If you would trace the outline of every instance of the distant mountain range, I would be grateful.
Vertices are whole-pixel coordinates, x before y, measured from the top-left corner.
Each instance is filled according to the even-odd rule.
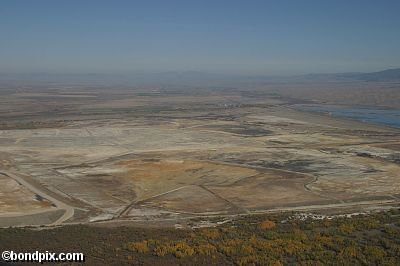
[[[310,80],[319,79],[323,80],[324,79],[345,79],[349,80],[372,81],[400,81],[400,68],[395,68],[397,69],[389,69],[381,71],[376,72],[362,73],[358,72],[354,73],[345,73],[323,74],[312,74],[304,75],[301,77],[303,77]]]
[[[396,68],[398,69],[389,69],[377,72],[367,73],[363,73],[354,75],[354,78],[369,81],[384,81],[399,80],[400,82],[400,68]]]
[[[400,81],[400,68],[395,69],[389,69],[377,72],[363,73],[358,72],[348,73],[312,74],[293,76],[271,76],[263,75],[253,76],[221,74],[217,74],[197,71],[170,72],[148,73],[116,74],[49,74],[45,73],[27,74],[4,74],[0,73],[0,82],[9,81],[13,82],[17,81],[36,82],[72,82],[96,84],[126,84],[147,85],[151,84],[158,85],[162,84],[169,85],[192,86],[212,85],[217,86],[225,85],[234,86],[240,84],[244,84],[270,82],[295,82],[343,80],[368,81],[372,82],[379,81],[393,81]]]

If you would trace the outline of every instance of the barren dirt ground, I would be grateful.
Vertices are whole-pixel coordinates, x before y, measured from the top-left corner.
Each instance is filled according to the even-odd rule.
[[[227,217],[237,215],[276,211],[355,207],[363,209],[396,206],[400,198],[400,130],[320,114],[298,111],[292,107],[293,100],[262,92],[255,94],[236,90],[164,91],[160,89],[142,89],[127,88],[110,90],[106,88],[86,89],[57,87],[44,89],[32,88],[1,91],[0,104],[0,226],[21,225],[56,225],[68,223],[124,223],[141,224],[145,221],[164,221],[175,226],[183,224],[180,220],[213,216]]]

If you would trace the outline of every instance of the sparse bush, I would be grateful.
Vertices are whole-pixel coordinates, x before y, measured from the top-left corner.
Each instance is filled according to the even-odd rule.
[[[150,250],[149,249],[148,241],[146,240],[139,242],[131,242],[127,244],[127,248],[128,250],[140,253],[146,253]]]
[[[212,228],[210,229],[205,229],[202,231],[202,235],[206,237],[208,239],[215,239],[219,237],[220,235],[220,233],[218,229]]]
[[[344,234],[349,234],[353,232],[354,232],[355,229],[353,225],[351,224],[341,224],[339,227],[339,231]]]
[[[158,245],[155,247],[154,251],[155,255],[160,256],[164,256],[168,254],[172,254],[173,255],[177,258],[182,258],[188,256],[192,256],[195,252],[195,250],[185,242],[183,241],[178,241],[174,242],[168,242],[164,244]]]
[[[217,248],[215,246],[208,243],[207,244],[203,244],[195,247],[196,254],[197,253],[202,255],[206,255],[209,256],[216,253],[217,252]]]
[[[269,230],[275,228],[276,226],[275,222],[272,221],[267,219],[268,220],[265,220],[259,224],[259,228],[265,230]]]

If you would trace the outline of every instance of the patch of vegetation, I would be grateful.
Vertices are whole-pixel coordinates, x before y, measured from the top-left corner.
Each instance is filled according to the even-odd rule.
[[[51,230],[34,231],[27,229],[4,229],[0,231],[0,247],[4,250],[26,251],[35,250],[47,250],[55,252],[77,251],[85,253],[87,260],[85,265],[141,264],[148,265],[224,265],[228,264],[245,265],[400,265],[400,210],[394,210],[365,216],[354,216],[350,218],[342,218],[318,220],[304,220],[286,219],[288,215],[264,215],[243,217],[216,228],[204,228],[192,230],[158,229],[141,229],[128,227],[112,228],[100,228],[89,226],[67,226]]]

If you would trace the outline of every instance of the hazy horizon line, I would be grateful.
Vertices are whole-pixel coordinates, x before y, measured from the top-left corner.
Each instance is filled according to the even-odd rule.
[[[0,75],[55,75],[53,76],[62,75],[81,76],[98,75],[115,76],[138,75],[146,75],[169,74],[197,74],[225,76],[232,76],[241,77],[245,76],[252,77],[292,77],[296,76],[317,75],[343,74],[348,73],[372,73],[390,70],[400,69],[400,64],[399,67],[394,67],[392,66],[384,68],[378,68],[374,70],[366,71],[355,70],[351,71],[320,71],[322,72],[309,71],[287,74],[258,73],[249,73],[222,71],[189,70],[147,70],[125,71],[57,71],[59,70],[53,71],[0,71]]]

